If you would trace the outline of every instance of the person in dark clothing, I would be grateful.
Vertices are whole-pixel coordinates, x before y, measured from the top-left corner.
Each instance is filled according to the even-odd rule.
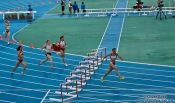
[[[73,7],[74,15],[77,11],[78,13],[78,6],[76,2],[76,0],[73,5]]]
[[[62,15],[66,14],[64,13],[65,7],[65,2],[66,1],[62,0],[61,3]]]
[[[84,3],[85,2],[82,2],[81,7],[82,12],[85,13],[86,11],[86,7]]]
[[[33,8],[32,10],[31,5],[28,5],[28,11],[32,12],[30,13],[28,13],[27,16],[28,22],[31,23],[32,21],[32,14]]]
[[[33,11],[33,8],[32,10],[31,5],[28,5],[28,11]]]

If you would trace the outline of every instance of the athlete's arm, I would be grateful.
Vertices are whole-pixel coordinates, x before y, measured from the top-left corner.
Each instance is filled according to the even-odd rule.
[[[107,57],[111,55],[112,54],[109,54],[105,56],[102,60],[106,59]]]
[[[41,49],[42,51],[45,47],[46,49],[46,44],[44,44]]]
[[[120,60],[124,61],[124,60],[117,52],[117,55]]]

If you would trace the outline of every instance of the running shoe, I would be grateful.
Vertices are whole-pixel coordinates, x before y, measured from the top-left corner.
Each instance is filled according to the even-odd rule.
[[[120,77],[120,80],[124,80],[124,77]]]
[[[100,80],[102,82],[104,82],[104,78],[102,76]]]
[[[69,65],[66,63],[63,64],[67,67]]]

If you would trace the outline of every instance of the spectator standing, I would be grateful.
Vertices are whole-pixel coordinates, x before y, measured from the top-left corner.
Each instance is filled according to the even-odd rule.
[[[76,2],[76,0],[73,5],[73,7],[74,15],[77,11],[78,13],[78,6]]]
[[[81,7],[82,12],[85,13],[86,11],[86,7],[84,3],[85,2],[82,2]]]
[[[72,13],[72,9],[73,5],[71,0],[69,0],[69,10],[70,16]]]
[[[64,13],[65,7],[65,1],[63,0],[61,1],[61,5],[62,15],[66,14]]]
[[[28,22],[31,23],[32,22],[31,18],[32,20],[32,13],[33,10],[31,6],[32,5],[28,5],[28,11],[32,12],[31,13],[28,13],[27,16]],[[24,16],[24,18],[25,18],[25,17]]]
[[[32,10],[31,5],[28,5],[28,11],[33,11],[33,8]]]

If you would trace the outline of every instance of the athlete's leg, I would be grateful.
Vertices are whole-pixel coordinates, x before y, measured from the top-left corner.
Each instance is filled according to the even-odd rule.
[[[46,55],[46,58],[42,61],[38,64],[40,65],[47,61],[49,59]]]
[[[6,30],[4,33],[4,39],[7,39],[7,36],[8,34]]]
[[[105,78],[113,69],[110,67],[106,73],[104,74],[103,79],[105,79]]]
[[[50,64],[52,68],[53,66],[53,60],[51,56],[52,55],[47,55],[47,57],[50,61]]]
[[[10,30],[7,34],[8,38],[8,44],[10,44]]]
[[[13,75],[13,74],[16,70],[17,66],[18,67],[20,63],[19,59],[18,61],[17,59],[15,67],[12,69],[11,75]]]
[[[26,62],[23,61],[22,64],[23,64],[23,68],[21,74],[24,74],[24,72],[26,68],[27,65]]]
[[[67,66],[67,64],[65,60],[65,52],[62,50],[60,50],[60,54],[65,66]]]
[[[116,73],[120,79],[121,80],[125,79],[120,75],[118,68],[114,65],[111,65],[112,67],[116,72]]]

